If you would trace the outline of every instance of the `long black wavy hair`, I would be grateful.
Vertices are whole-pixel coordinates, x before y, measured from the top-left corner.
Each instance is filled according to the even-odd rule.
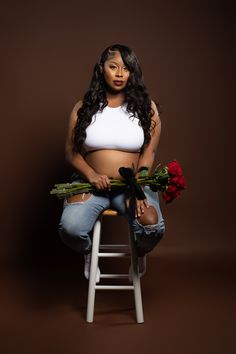
[[[88,90],[83,97],[83,103],[77,112],[77,121],[74,128],[72,137],[73,141],[73,153],[81,153],[83,144],[86,137],[86,129],[89,125],[91,123],[92,117],[98,110],[102,111],[108,104],[106,96],[107,87],[101,68],[103,68],[105,62],[114,56],[115,52],[119,52],[130,73],[127,83],[124,89],[125,99],[127,105],[126,109],[133,116],[137,116],[139,119],[139,123],[142,127],[144,132],[144,142],[141,153],[145,145],[149,143],[151,136],[150,134],[156,123],[150,118],[155,114],[151,106],[151,99],[147,91],[143,81],[143,77],[141,68],[135,53],[127,46],[118,44],[114,44],[106,48],[101,55],[100,59],[94,66],[92,79]],[[158,108],[161,105],[157,104]]]

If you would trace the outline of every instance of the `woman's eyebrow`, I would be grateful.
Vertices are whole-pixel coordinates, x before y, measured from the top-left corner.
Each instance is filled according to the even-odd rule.
[[[114,61],[110,61],[110,63],[114,63],[118,65],[119,65],[119,63]],[[123,64],[121,65],[125,66],[127,65]]]

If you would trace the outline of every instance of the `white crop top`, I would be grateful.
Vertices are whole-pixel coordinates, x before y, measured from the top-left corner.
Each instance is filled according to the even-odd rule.
[[[124,105],[114,108],[107,106],[102,111],[98,111],[92,118],[92,120],[86,131],[87,136],[84,142],[84,148],[86,152],[91,151],[105,149],[119,150],[129,152],[139,152],[144,142],[144,133],[142,128],[139,124],[139,119],[135,117],[131,117],[132,114],[126,111],[126,103]]]

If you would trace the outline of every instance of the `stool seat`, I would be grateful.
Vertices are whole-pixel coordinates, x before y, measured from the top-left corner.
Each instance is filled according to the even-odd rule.
[[[93,232],[93,237],[91,259],[88,293],[87,310],[86,321],[92,324],[94,316],[95,294],[96,290],[133,290],[134,294],[135,306],[137,323],[144,323],[140,279],[138,272],[138,259],[134,243],[134,234],[129,229],[129,244],[125,245],[121,244],[100,244],[101,234],[101,225],[103,216],[116,216],[121,215],[116,210],[108,209],[101,213],[94,225]],[[132,285],[96,285],[96,275],[99,258],[103,257],[131,257]],[[129,274],[101,274],[99,278],[129,278]],[[108,249],[114,251],[121,248],[125,248],[125,252],[101,252],[99,251]]]
[[[103,211],[102,214],[102,215],[107,216],[116,216],[120,214],[115,210],[109,209],[107,209]]]

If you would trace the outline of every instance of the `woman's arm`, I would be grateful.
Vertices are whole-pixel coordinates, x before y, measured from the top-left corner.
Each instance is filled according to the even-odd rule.
[[[70,115],[69,124],[66,138],[65,149],[65,156],[67,161],[73,169],[81,174],[93,185],[98,189],[110,188],[110,182],[109,178],[105,175],[98,174],[94,169],[90,167],[81,154],[73,152],[73,130],[77,121],[77,113],[78,109],[82,106],[82,100],[80,100],[74,107]]]
[[[153,100],[152,102],[151,100],[151,106],[154,111],[154,116],[153,114],[152,119],[155,123],[155,127],[151,132],[151,139],[149,143],[145,148],[142,154],[139,159],[138,163],[138,167],[137,170],[141,167],[143,166],[148,167],[149,171],[149,175],[152,171],[153,165],[155,158],[160,138],[161,128],[161,122],[158,111],[156,105]]]
[[[156,105],[152,100],[151,102],[151,106],[154,111],[154,116],[153,114],[152,119],[155,123],[155,126],[151,133],[151,139],[149,143],[145,148],[142,154],[139,159],[138,163],[137,172],[141,166],[142,168],[143,166],[148,167],[148,174],[151,174],[159,141],[160,137],[161,129],[161,122]],[[147,199],[141,200],[137,200],[136,198],[136,217],[140,218],[144,213],[145,209],[145,207],[149,208],[148,204]],[[139,172],[136,173],[136,178],[140,177],[139,176]]]

